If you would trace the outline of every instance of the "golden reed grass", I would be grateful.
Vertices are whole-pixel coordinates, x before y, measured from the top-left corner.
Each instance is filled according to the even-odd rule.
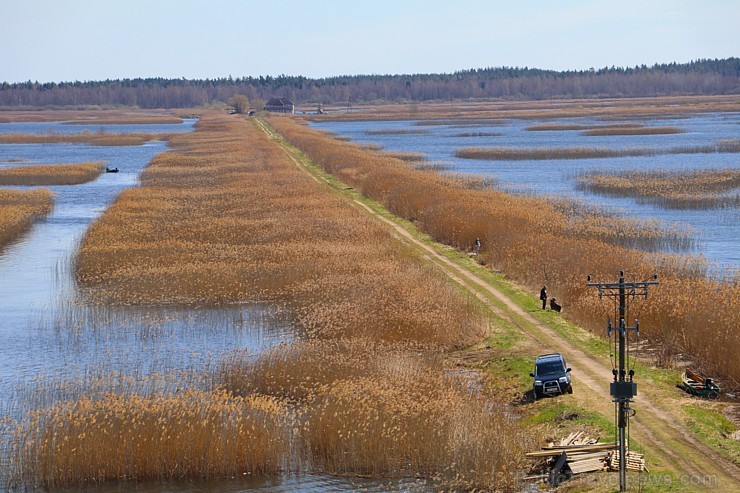
[[[0,169],[0,185],[48,186],[55,185],[73,185],[85,183],[93,180],[101,174],[104,166],[104,162],[87,162],[84,163],[23,166],[6,169]]]
[[[141,396],[134,394],[110,394],[98,399],[81,398],[71,402],[61,403],[30,413],[10,437],[10,445],[15,451],[8,466],[9,487],[27,486],[49,488],[72,485],[97,484],[113,480],[162,480],[180,478],[219,478],[278,472],[285,468],[284,459],[290,433],[289,413],[279,401],[263,396],[237,397],[225,392],[188,390],[178,394]]]
[[[578,187],[599,193],[621,196],[637,197],[667,207],[685,209],[727,208],[740,206],[740,196],[727,194],[740,187],[740,170],[726,169],[720,170],[685,171],[630,171],[615,173],[590,173],[578,177]]]
[[[20,420],[11,446],[13,485],[61,486],[121,479],[232,476],[250,471],[292,470],[380,476],[422,476],[442,480],[448,487],[511,491],[530,440],[506,411],[470,388],[470,380],[444,367],[444,350],[479,341],[487,332],[487,324],[474,304],[422,264],[393,238],[389,231],[302,173],[279,148],[251,123],[219,115],[202,119],[196,132],[173,139],[176,150],[157,156],[142,178],[143,188],[126,190],[84,237],[76,266],[78,281],[89,297],[105,303],[211,303],[266,299],[291,315],[306,338],[256,356],[236,353],[219,365],[215,390],[128,397],[129,393],[83,396],[71,402],[46,406]]]
[[[285,118],[271,118],[272,123],[288,140],[345,183],[382,204],[394,213],[414,222],[440,242],[468,250],[477,236],[482,242],[481,256],[489,263],[535,292],[544,284],[566,307],[565,316],[602,334],[607,314],[613,317],[610,307],[603,308],[599,300],[585,284],[586,274],[608,281],[623,269],[631,278],[645,279],[657,272],[663,281],[640,311],[642,335],[664,343],[673,342],[707,371],[723,379],[727,387],[738,388],[740,341],[738,311],[723,309],[740,303],[740,285],[734,280],[723,282],[707,278],[707,264],[693,257],[643,253],[619,245],[643,246],[643,233],[648,247],[660,241],[654,229],[623,225],[630,223],[603,215],[570,214],[555,202],[529,197],[514,196],[494,190],[472,189],[454,178],[415,171],[397,160],[361,149],[349,143],[339,142]]]
[[[679,127],[671,126],[660,126],[628,127],[621,127],[618,126],[610,128],[596,128],[584,131],[581,135],[588,136],[610,136],[633,135],[649,135],[672,134],[684,133],[687,131]]]
[[[135,146],[142,145],[149,141],[154,141],[169,140],[170,134],[150,133],[119,133],[97,132],[81,132],[83,133],[67,134],[52,133],[44,134],[0,134],[0,144],[36,144],[59,143],[73,143],[94,145],[101,146]]]
[[[358,474],[386,477],[400,474],[442,478],[453,488],[507,490],[516,486],[510,472],[522,468],[523,451],[533,443],[520,433],[511,433],[519,427],[512,417],[503,415],[501,406],[475,395],[451,370],[441,371],[446,364],[442,353],[411,351],[405,345],[378,343],[369,340],[353,339],[337,341],[316,340],[274,349],[256,359],[237,353],[223,365],[221,373],[225,388],[240,396],[258,393],[277,394],[299,405],[300,444],[307,460],[323,470],[338,474]]]
[[[11,111],[0,111],[0,123],[23,122],[64,122],[84,124],[165,124],[182,123],[182,119],[177,116],[158,112],[154,113],[139,112],[134,114],[129,110],[118,110],[114,109],[100,110],[45,110]]]
[[[621,157],[650,156],[677,154],[740,153],[740,140],[726,140],[718,142],[714,145],[698,146],[679,146],[671,148],[645,147],[636,147],[618,148],[581,146],[573,147],[522,148],[508,147],[465,147],[455,150],[455,156],[467,159],[490,160],[542,160],[565,159],[587,159]],[[626,135],[627,130],[613,130],[618,133],[608,135]]]
[[[0,189],[0,248],[2,248],[25,233],[35,221],[46,216],[52,210],[54,197],[53,192],[47,189],[29,190],[20,190]]]

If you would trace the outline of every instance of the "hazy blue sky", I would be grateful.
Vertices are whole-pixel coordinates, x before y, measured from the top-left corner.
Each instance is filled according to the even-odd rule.
[[[562,70],[595,68],[740,56],[740,0],[458,0],[310,0],[306,1],[288,0],[0,0],[0,81],[63,81],[145,77],[213,78],[287,74],[315,77],[349,74],[371,74],[453,72],[460,69],[506,66],[531,67]]]

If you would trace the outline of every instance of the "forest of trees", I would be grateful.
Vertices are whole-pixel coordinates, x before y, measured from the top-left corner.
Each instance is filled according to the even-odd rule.
[[[0,107],[86,106],[137,106],[143,108],[186,108],[228,101],[240,94],[252,101],[280,97],[290,98],[299,105],[334,104],[353,104],[369,102],[411,102],[471,99],[531,99],[609,97],[648,97],[672,95],[711,95],[740,93],[740,57],[717,60],[704,59],[682,64],[673,63],[629,68],[616,67],[564,72],[526,68],[512,68],[504,67],[466,70],[448,74],[372,75],[339,76],[317,79],[287,75],[196,80],[155,78],[75,82],[46,82],[0,83]]]

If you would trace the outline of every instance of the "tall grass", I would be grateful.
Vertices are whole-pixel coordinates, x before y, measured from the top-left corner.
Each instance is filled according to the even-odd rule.
[[[304,174],[279,148],[251,123],[218,115],[203,118],[195,133],[178,136],[172,143],[177,150],[157,156],[142,177],[143,188],[127,190],[84,236],[76,265],[77,278],[86,296],[101,303],[144,304],[181,302],[198,304],[267,299],[292,320],[303,339],[256,356],[236,353],[222,361],[213,377],[201,379],[216,385],[157,393],[101,392],[74,385],[79,394],[28,413],[16,424],[10,451],[12,485],[55,487],[115,480],[214,477],[292,470],[379,476],[420,476],[438,479],[453,488],[515,490],[515,477],[530,439],[507,412],[445,366],[444,352],[479,341],[489,329],[473,300],[454,289],[397,242],[387,230]]]
[[[726,208],[740,206],[740,196],[727,194],[740,187],[740,171],[733,169],[719,170],[685,171],[627,171],[615,173],[589,173],[578,177],[578,187],[598,193],[620,196],[636,197],[649,202],[672,208],[687,209]]]
[[[338,142],[284,118],[272,118],[272,122],[285,137],[327,170],[362,193],[380,202],[393,212],[412,221],[439,241],[461,249],[469,249],[477,236],[482,242],[481,256],[486,262],[536,292],[544,283],[566,307],[565,315],[601,334],[607,313],[613,316],[611,307],[601,307],[598,298],[584,285],[587,273],[601,279],[611,279],[622,269],[632,278],[640,279],[658,273],[663,281],[640,312],[642,335],[658,341],[676,340],[676,347],[693,358],[709,372],[723,379],[728,387],[739,387],[740,361],[736,356],[740,351],[740,336],[737,332],[738,311],[723,309],[740,303],[740,286],[737,281],[721,282],[707,277],[707,264],[700,259],[662,254],[649,254],[619,245],[640,246],[644,241],[649,245],[661,240],[653,237],[655,229],[638,227],[614,229],[614,221],[605,216],[573,215],[547,200],[509,195],[495,190],[471,189],[452,177],[436,176],[415,171],[399,161],[361,149],[348,143]],[[628,242],[622,237],[622,233],[633,236]]]
[[[649,135],[672,134],[684,133],[687,131],[681,127],[669,126],[655,126],[629,127],[620,127],[607,128],[596,128],[587,130],[581,133],[585,136],[610,136],[633,135]]]
[[[176,395],[153,395],[147,396],[111,394],[98,399],[83,398],[36,411],[27,416],[11,436],[12,461],[9,465],[8,486],[53,488],[63,486],[95,484],[113,480],[141,481],[154,479],[163,480],[177,478],[220,478],[248,474],[273,473],[284,469],[290,433],[289,414],[277,400],[262,396],[236,397],[225,392],[206,392],[190,390]]]
[[[383,477],[400,474],[442,478],[454,488],[508,489],[515,486],[511,472],[522,466],[522,454],[531,442],[526,436],[510,433],[517,426],[511,417],[505,417],[503,408],[471,394],[465,384],[451,374],[439,371],[445,366],[442,354],[414,351],[402,345],[377,344],[366,339],[334,341],[315,341],[275,349],[255,360],[237,354],[223,365],[222,375],[225,387],[239,395],[260,392],[280,395],[292,402],[302,404],[299,416],[301,445],[307,460],[323,470],[339,474],[359,474]]]
[[[133,146],[142,145],[149,141],[169,140],[170,135],[161,133],[117,133],[95,132],[83,132],[72,134],[49,133],[43,134],[0,134],[0,144],[35,144],[58,143],[72,143],[87,144],[101,146]]]
[[[459,158],[485,160],[541,160],[564,159],[584,159],[622,157],[649,156],[679,154],[740,153],[740,140],[726,140],[718,142],[714,145],[700,146],[680,146],[672,148],[644,147],[613,148],[605,147],[560,147],[538,148],[492,147],[464,147],[456,150],[455,155]]]
[[[85,162],[87,163],[23,166],[7,169],[0,169],[0,185],[48,186],[53,185],[74,185],[88,182],[93,180],[99,176],[103,169],[104,162]]]
[[[0,189],[0,248],[4,247],[27,231],[35,221],[47,215],[52,209],[54,196],[52,191],[47,189],[29,190],[18,190]]]

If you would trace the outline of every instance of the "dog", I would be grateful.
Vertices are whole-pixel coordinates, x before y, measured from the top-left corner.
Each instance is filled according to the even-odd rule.
[[[562,306],[557,303],[555,298],[550,298],[550,308],[555,311],[557,312],[561,312],[562,308]]]

